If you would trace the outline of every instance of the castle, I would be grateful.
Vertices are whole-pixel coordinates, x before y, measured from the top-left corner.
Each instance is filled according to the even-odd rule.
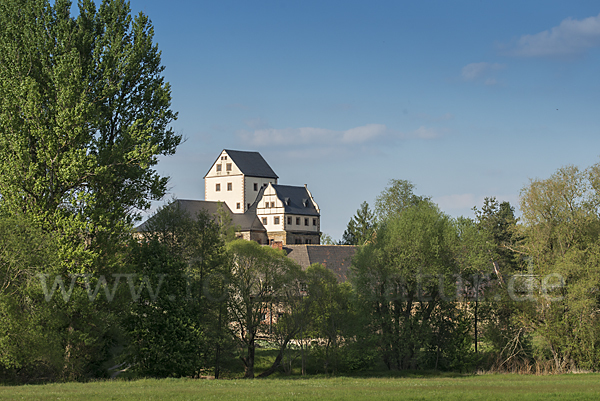
[[[330,245],[320,245],[320,209],[306,185],[302,186],[278,185],[278,177],[269,165],[258,152],[241,151],[225,149],[221,152],[204,177],[205,185],[205,200],[176,200],[179,208],[194,216],[201,212],[216,216],[224,210],[231,218],[231,222],[236,228],[236,235],[240,238],[283,249],[287,254],[304,268],[314,263],[319,263],[334,272],[339,282],[346,281],[352,257],[356,251],[356,246]],[[146,231],[146,222],[136,228],[137,233]]]
[[[278,185],[278,177],[260,153],[224,149],[204,177],[205,185],[205,203],[210,202],[218,204],[220,202],[227,206],[231,214],[233,224],[239,227],[238,236],[248,240],[254,240],[261,244],[279,243],[283,245],[294,244],[320,244],[320,209],[307,187]]]

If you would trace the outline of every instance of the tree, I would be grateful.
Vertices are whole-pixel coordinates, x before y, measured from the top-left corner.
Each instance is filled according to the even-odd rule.
[[[460,273],[460,267],[455,256],[456,231],[450,219],[429,202],[421,201],[414,205],[404,207],[400,213],[385,213],[387,219],[381,223],[374,241],[358,249],[352,264],[353,276],[361,314],[369,317],[367,329],[381,353],[381,357],[389,369],[442,368],[455,368],[460,366],[469,354],[470,340],[467,316],[456,305],[456,278]]]
[[[423,201],[429,201],[431,198],[419,196],[414,193],[414,185],[410,181],[395,179],[391,179],[389,182],[387,187],[377,196],[375,204],[375,214],[380,221],[384,221],[388,217],[393,216],[398,214],[408,207],[417,205]]]
[[[89,274],[110,276],[122,267],[127,251],[126,244],[138,210],[148,208],[150,200],[163,197],[168,177],[161,177],[154,169],[159,155],[173,154],[181,139],[168,125],[177,117],[170,107],[171,95],[170,86],[164,79],[159,50],[153,42],[153,28],[147,16],[140,14],[132,19],[128,2],[121,0],[104,0],[98,9],[91,0],[81,0],[77,17],[70,15],[71,2],[58,0],[51,4],[48,0],[8,0],[0,3],[0,211],[8,215],[19,215],[39,225],[58,242],[56,254],[58,262],[50,271],[38,267],[42,273],[53,273],[65,278],[72,274]],[[120,344],[115,331],[117,316],[105,300],[91,303],[84,285],[78,280],[67,303],[55,297],[43,307],[53,310],[59,340],[63,347],[63,378],[79,378],[106,374],[104,364],[110,359],[111,345]]]
[[[229,308],[233,317],[233,329],[237,339],[246,347],[246,355],[242,357],[245,368],[245,378],[255,378],[254,367],[257,335],[262,331],[268,331],[274,314],[278,311],[286,312],[287,305],[286,300],[289,288],[297,286],[301,269],[295,262],[287,257],[284,252],[268,247],[264,247],[252,241],[236,240],[228,244],[228,249],[233,259],[232,275],[230,285]]]
[[[224,349],[232,343],[228,328],[227,297],[226,283],[229,279],[230,266],[218,225],[204,210],[192,216],[180,207],[180,203],[175,200],[169,204],[161,207],[146,223],[142,242],[133,241],[130,245],[134,270],[141,281],[144,275],[156,286],[163,276],[165,287],[156,299],[140,298],[134,305],[131,315],[127,318],[133,343],[128,356],[133,360],[139,360],[136,369],[145,375],[179,375],[192,376],[214,367],[215,377],[218,378]],[[158,364],[155,359],[162,352],[166,358],[169,354],[178,355],[184,359],[171,358]],[[164,317],[171,327],[163,327],[159,323]],[[155,344],[151,347],[139,345],[142,343]],[[156,323],[149,317],[155,315]],[[165,335],[172,337],[168,341]]]
[[[479,228],[489,234],[494,244],[494,254],[490,254],[490,258],[493,259],[495,270],[498,275],[500,280],[502,280],[502,272],[509,274],[517,270],[519,266],[519,255],[514,250],[515,243],[520,240],[517,234],[517,220],[514,209],[507,200],[499,203],[495,197],[485,197],[482,209],[473,208],[477,224]]]
[[[349,330],[349,326],[357,320],[352,317],[351,296],[351,285],[347,283],[338,283],[334,273],[319,264],[313,264],[307,268],[306,277],[307,296],[305,300],[308,310],[308,319],[309,323],[307,333],[310,338],[319,339],[324,343],[322,347],[318,344],[317,349],[322,349],[321,358],[325,373],[329,373],[330,368],[334,374],[338,371],[340,364],[340,349]]]
[[[600,338],[597,289],[600,282],[599,268],[600,264],[600,215],[598,207],[600,199],[600,163],[583,170],[572,165],[558,169],[550,178],[533,180],[521,191],[522,231],[523,238],[518,249],[527,257],[531,285],[528,296],[534,305],[525,316],[527,328],[537,339],[538,348],[534,350],[538,355],[551,360],[556,371],[564,371],[577,368],[596,369],[600,364],[600,355],[596,346]]]
[[[47,224],[46,229],[59,228],[69,236],[69,241],[88,247],[115,235],[119,236],[136,216],[136,210],[148,208],[150,199],[159,199],[165,193],[167,178],[159,176],[153,167],[157,162],[157,156],[173,154],[181,139],[167,126],[177,116],[170,108],[171,97],[169,84],[164,81],[159,51],[153,41],[153,28],[147,16],[140,14],[132,20],[128,3],[121,0],[104,0],[97,11],[92,0],[81,0],[77,18],[70,16],[71,2],[59,0],[52,5],[46,0],[8,0],[0,4],[0,180],[1,208],[11,213],[24,212]]]
[[[50,308],[46,308],[44,299],[39,290],[39,279],[36,275],[41,271],[51,270],[58,262],[56,257],[57,245],[55,239],[49,234],[44,232],[35,223],[20,216],[0,216],[0,380],[4,377],[11,380],[24,380],[41,377],[56,377],[61,368],[62,356],[60,339],[57,332],[57,322]]]
[[[342,238],[342,243],[346,245],[363,245],[372,239],[373,234],[375,231],[375,216],[370,210],[367,202],[363,202],[357,212],[355,216],[351,218],[345,231]]]

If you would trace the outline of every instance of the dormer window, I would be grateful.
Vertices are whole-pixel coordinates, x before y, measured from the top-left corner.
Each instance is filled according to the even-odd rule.
[[[308,199],[302,199],[302,203],[304,207],[308,207]]]
[[[290,203],[290,198],[288,197],[286,197],[284,201],[285,203],[285,205],[289,206],[291,202]]]

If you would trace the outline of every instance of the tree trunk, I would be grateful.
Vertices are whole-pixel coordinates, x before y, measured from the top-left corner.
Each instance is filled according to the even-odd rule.
[[[268,369],[257,376],[257,377],[262,378],[267,377],[276,371],[276,369],[280,366],[285,350],[286,349],[290,339],[286,339],[281,346],[279,350],[279,352],[275,360],[269,369]]]
[[[245,373],[244,378],[254,378],[254,370],[255,348],[255,343],[253,338],[248,344],[248,351],[247,356],[245,359]]]

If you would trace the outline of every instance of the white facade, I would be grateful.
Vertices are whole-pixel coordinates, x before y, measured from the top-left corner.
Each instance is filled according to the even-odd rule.
[[[225,202],[234,213],[244,213],[255,200],[259,190],[264,185],[271,183],[277,184],[277,178],[254,177],[245,175],[231,158],[227,151],[223,150],[204,178],[205,180],[205,200],[210,201],[218,201]]]
[[[204,178],[205,182],[205,201],[218,201],[226,203],[233,213],[240,214],[251,213],[254,219],[258,218],[258,226],[262,225],[261,230],[266,241],[273,242],[280,242],[284,244],[320,244],[320,209],[307,187],[281,185],[277,185],[277,176],[263,158],[256,152],[233,151],[223,150]]]

